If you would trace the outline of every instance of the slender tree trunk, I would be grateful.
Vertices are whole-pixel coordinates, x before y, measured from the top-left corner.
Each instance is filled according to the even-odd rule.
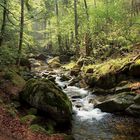
[[[85,44],[86,56],[90,56],[91,50],[92,52],[91,47],[91,41],[90,32],[89,19],[88,7],[87,2],[88,1],[84,0],[84,4],[87,18],[87,30],[85,36]]]
[[[94,6],[96,9],[97,5],[96,0],[94,0]]]
[[[19,41],[18,54],[18,60],[17,64],[19,67],[20,63],[20,62],[22,50],[23,37],[24,23],[24,0],[21,0],[21,11],[20,24],[20,32]]]
[[[59,52],[62,53],[61,39],[61,37],[59,29],[59,13],[58,0],[55,0],[56,13],[57,23],[57,36],[59,48]]]
[[[78,36],[78,20],[77,7],[77,0],[74,0],[74,9],[75,23],[75,38],[76,44],[75,42],[76,46],[76,56],[78,57],[80,53],[79,39]]]
[[[7,0],[4,0],[3,3],[4,4],[3,11],[3,17],[1,29],[0,41],[0,45],[1,47],[3,42],[5,31],[6,21],[7,11],[6,6],[7,8]]]

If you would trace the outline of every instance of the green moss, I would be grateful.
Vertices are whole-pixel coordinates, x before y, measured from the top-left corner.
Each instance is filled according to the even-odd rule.
[[[69,70],[73,68],[76,64],[76,62],[72,61],[71,62],[62,66],[64,69]]]
[[[36,115],[37,113],[37,109],[35,108],[31,108],[26,112],[30,115]]]
[[[140,65],[140,59],[139,59],[135,61],[136,66],[137,65]]]
[[[122,59],[120,58],[116,59],[112,59],[107,61],[106,62],[94,65],[90,65],[86,66],[83,67],[83,71],[85,72],[88,70],[86,69],[93,68],[95,72],[94,75],[101,76],[99,75],[104,75],[111,72],[115,72],[116,70],[121,68],[123,66],[130,61],[130,57],[127,57]]]
[[[33,132],[35,132],[48,134],[48,133],[45,128],[44,128],[41,126],[37,124],[33,124],[35,125],[32,125],[28,128]]]
[[[21,123],[24,123],[22,124],[29,122],[32,124],[33,123],[37,120],[37,116],[33,115],[29,115],[25,116],[20,119]]]
[[[36,79],[32,79],[28,81],[23,91],[22,95],[22,99],[24,100],[36,108],[37,108],[46,112],[50,109],[51,110],[50,113],[55,120],[55,118],[54,114],[56,114],[58,112],[59,115],[61,114],[63,115],[62,118],[65,116],[66,116],[66,118],[70,120],[71,119],[72,109],[72,105],[69,99],[65,93],[57,86],[54,83],[47,79],[40,79],[34,80]],[[60,116],[59,117],[61,121],[62,120],[63,121]],[[56,118],[57,120],[58,118],[58,117]]]
[[[3,77],[5,79],[10,81],[15,85],[21,87],[23,87],[25,84],[25,80],[19,75],[14,71],[12,70],[5,70],[5,72],[3,73],[5,73]]]

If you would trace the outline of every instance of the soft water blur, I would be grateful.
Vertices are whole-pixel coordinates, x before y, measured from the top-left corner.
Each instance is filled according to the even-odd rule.
[[[60,77],[56,77],[56,83],[60,85],[62,88],[66,86],[66,88],[62,90],[68,95],[72,102],[73,106],[73,111],[75,112],[73,116],[73,123],[72,132],[75,139],[76,140],[140,140],[140,119],[138,119],[126,116],[115,115],[108,113],[103,112],[102,113],[100,109],[94,109],[93,103],[88,102],[95,97],[95,95],[91,95],[89,91],[84,89],[79,88],[74,86],[68,86],[69,81],[63,82],[60,81]]]

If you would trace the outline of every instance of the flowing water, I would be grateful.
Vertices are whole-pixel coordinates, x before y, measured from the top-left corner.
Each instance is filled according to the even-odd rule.
[[[73,106],[74,115],[73,116],[73,120],[72,133],[75,139],[76,140],[140,140],[140,119],[126,116],[115,115],[108,113],[102,112],[98,109],[94,108],[93,104],[89,103],[90,99],[94,99],[95,95],[91,95],[89,91],[84,89],[79,88],[74,86],[68,86],[69,81],[63,82],[61,82],[59,76],[57,76],[56,79],[56,83],[63,88],[63,90],[68,96],[72,102]]]

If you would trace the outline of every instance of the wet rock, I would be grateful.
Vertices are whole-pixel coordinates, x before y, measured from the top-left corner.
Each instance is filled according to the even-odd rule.
[[[115,94],[115,89],[114,88],[110,89],[106,90],[108,89],[104,90],[106,89],[97,88],[94,88],[93,92],[92,90],[92,94],[99,95],[104,95]]]
[[[140,104],[134,104],[132,105],[126,109],[127,112],[132,115],[138,117],[140,117]]]
[[[55,82],[56,77],[49,75],[47,77],[50,81]]]
[[[70,80],[68,87],[69,86],[73,86],[77,83],[79,82],[79,78],[77,77],[73,78]]]
[[[88,68],[86,71],[86,73],[93,73],[94,72],[93,68]]]
[[[40,55],[35,56],[35,59],[44,61],[48,58],[43,54],[38,54]]]
[[[116,87],[115,90],[116,95],[118,93],[127,92],[131,91],[131,87],[130,86],[126,84],[127,85]]]
[[[126,107],[127,108],[134,103],[134,100],[135,94],[130,92],[126,92],[122,93],[116,95],[110,96],[110,98],[102,102],[97,104],[96,106],[95,104],[95,108],[98,108],[102,110],[102,111],[109,112],[118,112],[125,111]]]
[[[34,80],[36,79],[32,79],[28,81],[21,95],[22,99],[28,103],[32,106],[44,112],[45,112],[46,115],[48,115],[58,123],[71,122],[72,106],[72,105],[69,99],[65,93],[62,90],[49,80],[47,79],[40,79]]]
[[[72,99],[83,98],[79,95],[78,97],[78,95],[77,96],[73,96],[71,97]]]
[[[103,75],[96,81],[96,85],[99,87],[103,88],[104,89],[113,88],[116,84],[116,76],[114,74],[110,73],[109,73],[105,75]]]
[[[134,102],[138,104],[140,104],[140,94],[139,94],[134,98]]]
[[[71,78],[69,76],[62,74],[60,80],[63,81],[69,81]]]
[[[81,66],[77,65],[76,65],[71,69],[70,74],[72,76],[78,76],[80,71],[81,71]]]
[[[137,117],[140,117],[140,95],[137,95],[134,99],[134,104],[127,108],[126,111],[130,114]]]
[[[129,70],[129,74],[136,77],[140,77],[140,59],[139,59],[135,61],[135,63],[130,66]]]
[[[49,60],[48,61],[48,65],[52,68],[57,68],[61,67],[60,61],[59,57],[55,57]]]
[[[32,67],[38,67],[42,65],[38,62],[34,62],[36,63],[32,63]]]

